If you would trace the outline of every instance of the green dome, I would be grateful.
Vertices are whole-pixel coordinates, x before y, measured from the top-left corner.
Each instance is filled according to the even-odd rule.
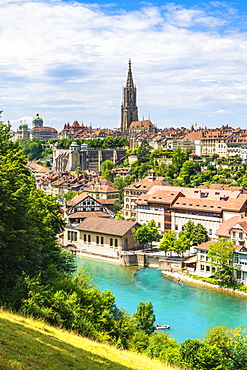
[[[43,118],[39,116],[39,113],[37,113],[35,117],[34,116],[33,121],[43,121]]]

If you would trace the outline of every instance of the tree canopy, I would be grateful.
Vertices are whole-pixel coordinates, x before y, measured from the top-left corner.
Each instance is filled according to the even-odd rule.
[[[63,223],[59,211],[59,205],[53,197],[45,195],[42,191],[36,189],[34,178],[25,165],[26,159],[21,150],[19,143],[10,141],[10,126],[0,123],[0,231],[0,249],[1,253],[0,268],[0,301],[5,302],[6,296],[11,295],[14,291],[18,280],[26,274],[33,277],[39,274],[44,281],[50,273],[69,272],[73,271],[71,255],[63,252],[56,240],[56,235],[62,231]]]

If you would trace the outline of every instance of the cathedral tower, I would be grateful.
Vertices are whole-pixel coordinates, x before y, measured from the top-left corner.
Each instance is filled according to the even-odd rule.
[[[136,104],[136,98],[137,92],[133,82],[131,66],[131,60],[129,60],[129,66],[127,79],[126,86],[123,90],[123,102],[121,106],[121,132],[125,132],[133,121],[138,121],[138,108]]]

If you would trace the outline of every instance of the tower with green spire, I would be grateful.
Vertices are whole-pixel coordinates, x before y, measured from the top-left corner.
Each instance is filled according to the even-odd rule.
[[[133,121],[138,121],[138,108],[136,104],[137,96],[137,90],[135,85],[134,87],[133,76],[132,78],[131,60],[129,60],[129,66],[126,85],[123,90],[123,102],[121,106],[121,132],[126,132]]]

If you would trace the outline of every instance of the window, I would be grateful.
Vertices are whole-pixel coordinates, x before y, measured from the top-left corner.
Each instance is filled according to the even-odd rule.
[[[237,232],[233,231],[232,235],[235,239],[236,235],[236,233]]]
[[[204,265],[201,265],[200,267],[201,271],[204,271]]]
[[[88,235],[84,234],[84,242],[88,241],[87,240],[87,236]]]
[[[205,261],[205,256],[203,255],[201,255],[200,258],[201,261]]]
[[[96,236],[96,244],[99,244],[99,236]]]
[[[104,243],[104,237],[101,237],[101,245],[105,244]]]
[[[90,244],[91,240],[91,235],[88,235],[88,241]]]
[[[110,238],[110,246],[113,246],[113,238]]]
[[[210,266],[206,266],[206,271],[209,272],[210,272]]]
[[[68,231],[68,240],[73,241],[77,241],[77,232],[72,231]]]
[[[178,225],[175,225],[175,229],[177,232],[178,229]]]
[[[243,237],[243,233],[239,233],[239,238],[242,239]]]
[[[115,248],[119,247],[118,246],[118,239],[115,239]]]
[[[209,235],[212,235],[212,229],[209,229]]]

